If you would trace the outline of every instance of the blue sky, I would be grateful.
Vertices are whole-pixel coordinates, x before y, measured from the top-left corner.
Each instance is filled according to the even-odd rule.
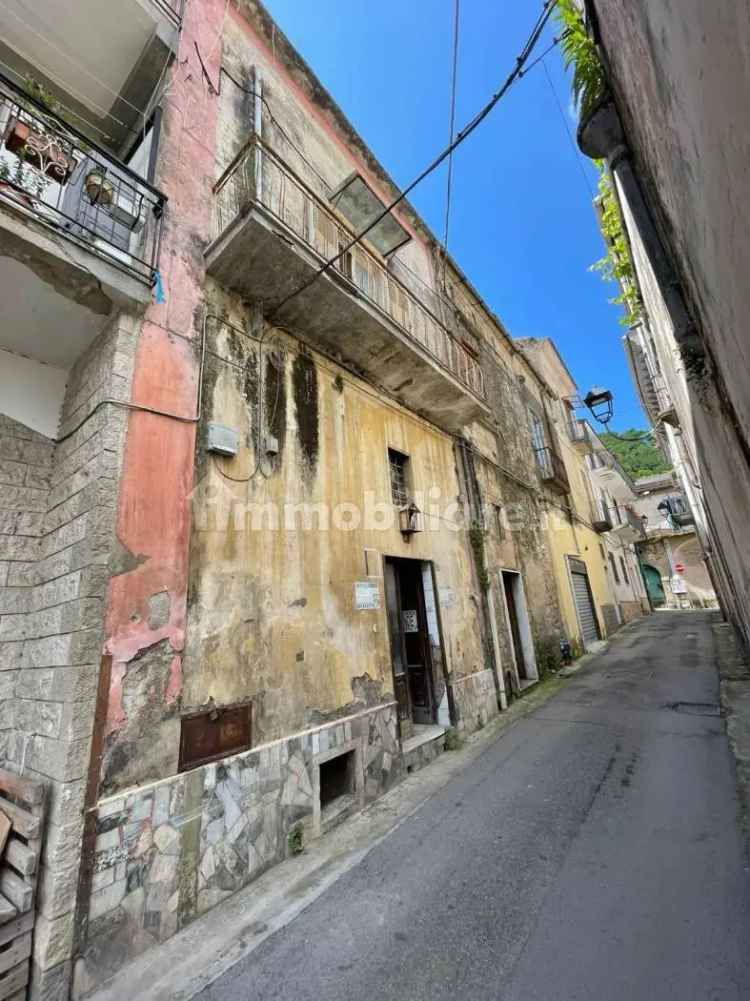
[[[544,60],[563,110],[562,116],[541,63],[523,78],[455,154],[449,250],[513,336],[549,336],[555,340],[583,394],[593,383],[607,385],[615,394],[614,430],[646,426],[629,378],[621,342],[620,310],[607,302],[617,291],[588,269],[604,253],[582,168],[595,188],[595,168],[573,151],[564,122],[574,135],[575,125],[569,110],[569,88],[557,47]],[[265,0],[267,8],[398,184],[405,187],[447,143],[453,15],[453,0]],[[459,60],[456,121],[459,128],[485,103],[507,75],[540,10],[541,4],[461,0]],[[413,192],[409,198],[436,234],[443,235],[446,175],[442,167]],[[549,24],[537,52],[547,47],[555,32]]]

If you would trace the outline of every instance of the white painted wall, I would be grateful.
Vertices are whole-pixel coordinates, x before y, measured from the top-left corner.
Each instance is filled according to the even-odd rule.
[[[5,415],[50,438],[56,438],[68,374],[66,369],[49,365],[0,349],[0,413]]]

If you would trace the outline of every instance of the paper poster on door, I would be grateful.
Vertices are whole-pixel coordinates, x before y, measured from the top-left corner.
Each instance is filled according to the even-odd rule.
[[[403,631],[406,633],[418,633],[418,619],[416,610],[404,610],[402,613],[402,619]]]

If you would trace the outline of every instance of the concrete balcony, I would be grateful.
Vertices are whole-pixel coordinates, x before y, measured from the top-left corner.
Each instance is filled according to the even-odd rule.
[[[592,527],[597,533],[602,534],[612,530],[612,521],[609,509],[600,501],[593,503],[592,510]]]
[[[618,505],[612,510],[610,519],[612,523],[611,531],[621,542],[632,543],[643,540],[646,534],[642,520],[631,508],[625,505]]]
[[[538,473],[542,482],[548,486],[555,492],[561,494],[568,494],[570,490],[570,485],[565,466],[563,461],[556,451],[548,446],[534,449]]]
[[[0,375],[10,379],[11,366],[32,361],[58,371],[63,386],[65,372],[102,330],[109,316],[121,308],[133,314],[142,311],[150,300],[160,241],[165,197],[104,150],[96,146],[52,112],[29,99],[0,76],[0,308],[4,322],[0,326]],[[8,396],[8,386],[0,383],[0,406]]]
[[[579,453],[586,454],[592,450],[592,446],[587,427],[586,422],[572,417],[567,423],[567,431],[570,442]]]
[[[209,274],[251,302],[261,302],[273,321],[300,334],[313,346],[323,350],[380,385],[409,408],[452,432],[471,422],[489,416],[482,373],[477,360],[415,296],[390,273],[383,258],[359,244],[313,281],[323,263],[337,254],[354,236],[333,209],[303,183],[257,136],[252,138],[217,182],[214,212],[214,239],[205,254]]]
[[[0,60],[20,79],[30,75],[41,82],[84,120],[93,124],[100,140],[113,149],[124,145],[134,124],[142,124],[142,115],[170,57],[176,52],[185,0],[117,0],[116,5],[103,0],[33,0],[4,0],[0,28]]]

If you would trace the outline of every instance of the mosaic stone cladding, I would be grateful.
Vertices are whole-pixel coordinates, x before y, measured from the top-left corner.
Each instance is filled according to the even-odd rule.
[[[83,996],[107,979],[128,959],[171,937],[176,931],[289,855],[289,833],[301,824],[303,843],[330,826],[330,809],[321,817],[319,790],[319,765],[340,753],[354,752],[353,780],[343,810],[334,811],[336,821],[374,800],[399,780],[403,769],[397,729],[395,704],[387,704],[331,724],[196,769],[99,804],[87,947],[76,968],[74,997]]]

